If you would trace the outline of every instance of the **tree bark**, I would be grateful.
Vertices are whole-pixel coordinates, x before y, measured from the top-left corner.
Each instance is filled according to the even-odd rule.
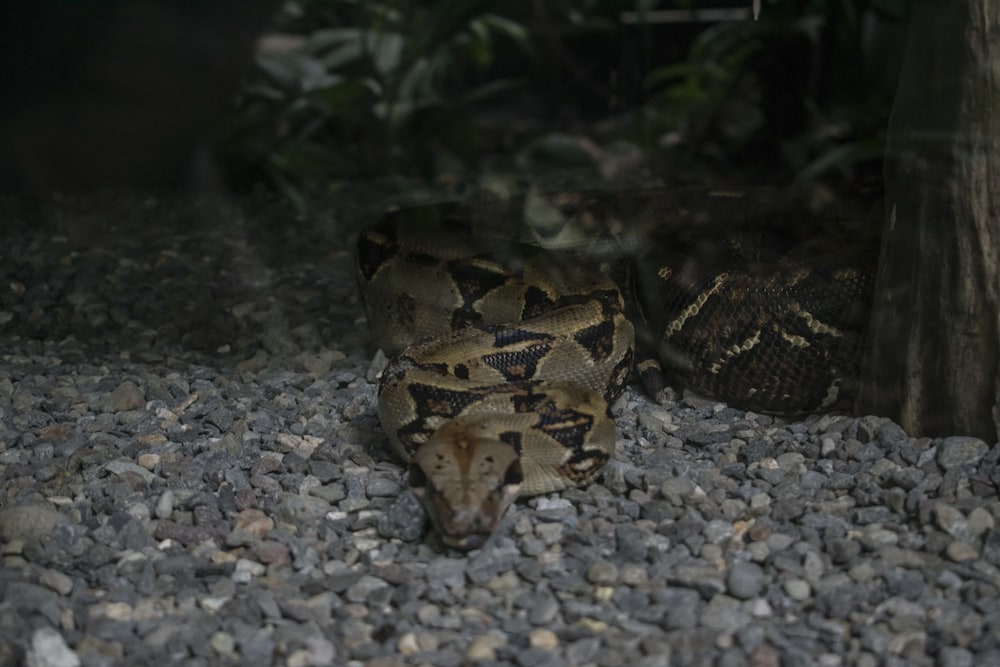
[[[1000,165],[1000,9],[995,0],[963,0],[959,2],[929,1],[918,5],[911,20],[904,63],[888,133],[886,177],[886,219],[875,297],[863,364],[858,411],[894,417],[910,434],[934,436],[956,434],[972,435],[995,443],[1000,437]]]

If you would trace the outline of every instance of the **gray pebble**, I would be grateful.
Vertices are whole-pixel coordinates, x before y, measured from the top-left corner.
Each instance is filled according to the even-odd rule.
[[[663,620],[663,624],[666,629],[691,629],[697,626],[702,606],[701,596],[697,591],[690,589],[669,588],[653,592],[653,599],[662,604],[666,609],[666,614]]]
[[[995,525],[995,520],[992,514],[987,510],[982,507],[974,507],[969,513],[967,519],[967,527],[971,535],[978,537],[994,529]]]
[[[343,471],[342,467],[332,462],[321,460],[313,460],[309,462],[309,471],[314,476],[323,484],[327,484],[333,481],[339,480],[343,478]]]
[[[41,628],[32,633],[30,647],[25,658],[26,667],[78,667],[81,663],[76,653],[70,649],[60,633],[50,628]]]
[[[726,580],[728,593],[738,599],[745,600],[759,596],[768,578],[764,570],[758,564],[744,561],[736,561],[729,569]]]
[[[935,516],[937,525],[943,530],[953,537],[961,539],[967,539],[971,535],[969,528],[968,523],[963,513],[956,508],[946,503],[940,502],[935,507]]]
[[[168,489],[162,493],[157,501],[155,512],[156,517],[160,519],[169,519],[173,512],[175,501],[175,497],[173,491]]]
[[[131,473],[140,477],[148,484],[152,482],[156,476],[148,470],[130,461],[118,459],[110,462],[105,465],[105,469],[109,472],[116,475],[123,475]]]
[[[31,504],[8,507],[0,510],[0,540],[7,542],[15,540],[26,541],[37,539],[52,532],[56,526],[68,523],[67,519],[61,512],[44,505],[35,505]]]
[[[367,486],[367,492],[370,497],[395,497],[399,495],[401,491],[401,487],[397,481],[388,477],[382,476],[377,476],[370,479]]]
[[[346,490],[342,484],[335,483],[332,483],[310,488],[309,493],[323,500],[332,505],[336,504],[345,499],[347,495]]]
[[[961,436],[953,436],[944,439],[937,447],[937,463],[946,470],[961,466],[975,464],[984,457],[989,450],[989,446],[983,441],[977,438]]]
[[[884,449],[896,449],[903,446],[907,443],[907,437],[906,433],[901,426],[892,422],[887,422],[879,426],[875,433],[875,441]]]
[[[546,626],[553,622],[559,610],[559,605],[555,597],[549,593],[545,592],[542,592],[531,595],[528,601],[528,619],[533,625]]]
[[[419,539],[424,532],[426,514],[422,505],[412,492],[407,491],[400,494],[386,512],[379,517],[378,524],[378,532],[385,537],[394,537],[406,541],[413,541]]]
[[[710,543],[717,544],[729,538],[733,535],[733,526],[730,522],[721,520],[712,520],[704,527],[703,532],[704,536]]]
[[[74,587],[74,583],[72,579],[64,573],[50,569],[43,569],[39,576],[39,583],[48,588],[64,596],[70,595]]]
[[[388,586],[387,582],[377,577],[368,575],[364,575],[348,588],[345,595],[348,600],[352,602],[364,602],[373,593]]]
[[[941,649],[938,655],[938,663],[939,667],[973,667],[975,658],[973,654],[966,648],[949,646]]]
[[[132,410],[138,410],[144,407],[145,403],[145,396],[142,391],[134,382],[127,380],[117,386],[108,396],[103,406],[106,411],[111,412],[120,412]]]
[[[466,554],[449,549],[427,531],[425,513],[407,486],[377,421],[377,394],[349,239],[363,218],[375,218],[385,203],[369,191],[351,199],[350,186],[315,226],[303,215],[279,246],[260,253],[256,213],[273,205],[248,206],[235,222],[220,207],[144,198],[117,211],[82,205],[44,215],[52,233],[24,235],[15,230],[34,226],[32,207],[5,208],[0,287],[0,536],[1,664],[191,664],[366,665],[428,664],[459,667],[471,656],[493,659],[482,664],[561,665],[847,665],[1000,664],[998,588],[1000,561],[1000,451],[975,438],[911,438],[889,419],[826,414],[798,421],[755,414],[666,390],[655,405],[631,385],[612,407],[618,434],[616,451],[597,483],[519,501],[486,546]],[[75,240],[92,226],[78,216],[115,220],[116,234],[101,235],[101,248]]]
[[[784,582],[783,587],[785,591],[793,600],[802,601],[809,599],[812,593],[811,587],[807,581],[800,579],[791,579]]]
[[[612,584],[617,582],[618,578],[618,568],[613,563],[603,560],[599,560],[592,563],[588,568],[586,577],[588,581],[595,584]]]

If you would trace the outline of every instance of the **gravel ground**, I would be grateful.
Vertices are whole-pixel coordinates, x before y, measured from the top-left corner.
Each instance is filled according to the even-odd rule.
[[[619,452],[600,482],[585,488],[519,502],[486,548],[466,554],[449,551],[423,529],[423,517],[374,417],[375,386],[352,269],[351,234],[364,216],[354,211],[271,235],[224,204],[108,199],[26,206],[5,202],[0,289],[0,638],[0,666],[145,665],[526,665],[941,665],[948,667],[1000,664],[1000,531],[997,526],[1000,447],[971,438],[913,439],[885,418],[824,416],[793,423],[692,400],[658,407],[632,389],[612,407],[620,428]]]

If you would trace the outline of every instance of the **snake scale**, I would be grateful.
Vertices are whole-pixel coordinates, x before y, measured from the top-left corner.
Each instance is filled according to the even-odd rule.
[[[392,212],[361,232],[358,243],[358,275],[373,340],[391,359],[380,379],[378,414],[392,447],[410,466],[410,484],[445,544],[462,550],[480,547],[517,496],[549,493],[587,482],[600,472],[613,451],[616,431],[608,407],[628,382],[638,346],[648,358],[637,365],[642,380],[651,394],[662,390],[660,363],[675,382],[745,409],[791,414],[842,406],[857,367],[872,271],[857,253],[775,262],[756,246],[735,265],[677,234],[676,222],[698,227],[685,202],[662,195],[565,194],[430,205]],[[626,295],[598,266],[615,257],[630,256]],[[609,232],[618,236],[613,244],[605,243]],[[742,211],[742,201],[727,204]],[[556,251],[541,246],[569,246]]]

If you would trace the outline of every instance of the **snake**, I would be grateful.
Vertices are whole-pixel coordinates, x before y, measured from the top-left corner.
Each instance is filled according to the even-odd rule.
[[[588,483],[602,471],[615,449],[616,433],[609,406],[622,392],[635,369],[650,395],[662,395],[665,374],[688,388],[745,409],[786,415],[835,407],[849,396],[847,384],[856,372],[871,271],[853,255],[727,265],[674,232],[669,242],[656,238],[659,232],[677,230],[670,222],[689,217],[685,202],[660,196],[557,193],[544,196],[433,204],[394,210],[363,230],[357,243],[357,273],[373,343],[390,358],[379,379],[377,416],[394,452],[408,464],[409,484],[444,544],[463,551],[483,546],[516,498],[553,492]],[[608,258],[630,257],[624,277],[608,270]],[[613,244],[607,243],[609,229],[619,233]],[[751,253],[759,261],[765,253],[755,246]]]

